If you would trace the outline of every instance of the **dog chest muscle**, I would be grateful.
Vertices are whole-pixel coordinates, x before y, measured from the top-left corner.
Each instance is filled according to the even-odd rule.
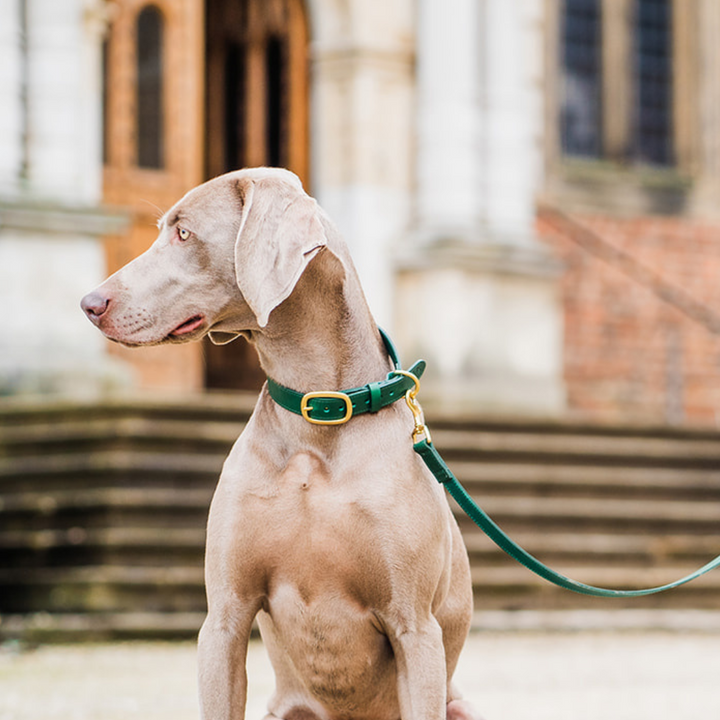
[[[361,497],[355,497],[339,478],[333,478],[323,460],[310,453],[298,453],[292,457],[278,479],[278,493],[264,508],[276,519],[270,532],[273,571],[270,576],[270,596],[273,584],[291,583],[302,598],[310,602],[315,597],[330,593],[341,593],[362,605],[372,606],[381,601],[387,574],[383,557],[379,554],[378,519]]]

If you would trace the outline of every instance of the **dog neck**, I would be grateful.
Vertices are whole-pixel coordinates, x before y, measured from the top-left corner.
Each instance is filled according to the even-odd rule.
[[[354,268],[345,264],[334,252],[326,249],[310,263],[291,296],[272,312],[267,327],[261,332],[253,333],[252,341],[256,347],[263,370],[278,383],[301,392],[347,389],[385,378],[392,366],[362,291]]]

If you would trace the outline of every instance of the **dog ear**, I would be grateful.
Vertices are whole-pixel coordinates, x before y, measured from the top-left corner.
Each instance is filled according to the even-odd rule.
[[[288,182],[274,178],[264,178],[256,180],[241,180],[238,188],[243,196],[243,213],[235,244],[235,269],[237,284],[261,327],[266,327],[271,311],[289,297],[307,265],[326,244],[324,229],[320,220],[316,201],[304,193],[300,185],[294,186]]]

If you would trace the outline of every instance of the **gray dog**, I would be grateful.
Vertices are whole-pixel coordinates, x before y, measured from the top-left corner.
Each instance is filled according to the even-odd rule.
[[[247,693],[246,655],[252,624],[256,618],[277,677],[268,717],[286,720],[469,720],[477,717],[451,682],[470,625],[472,604],[469,564],[461,536],[442,491],[411,447],[412,414],[402,401],[334,427],[319,426],[277,405],[265,386],[250,421],[226,460],[211,507],[207,535],[206,572],[208,614],[199,636],[199,679],[202,717],[206,720],[242,720]],[[186,342],[208,335],[217,343],[242,335],[256,346],[264,372],[277,383],[302,393],[358,387],[386,378],[393,367],[366,302],[347,249],[330,221],[291,172],[261,168],[229,173],[193,189],[161,218],[159,235],[152,247],[85,297],[81,305],[92,322],[110,339],[131,347]]]

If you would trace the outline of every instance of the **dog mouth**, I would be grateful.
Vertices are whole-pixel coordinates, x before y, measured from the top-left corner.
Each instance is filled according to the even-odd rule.
[[[169,337],[181,337],[189,334],[200,328],[204,324],[205,320],[204,315],[198,314],[189,318],[179,325],[169,333]]]

